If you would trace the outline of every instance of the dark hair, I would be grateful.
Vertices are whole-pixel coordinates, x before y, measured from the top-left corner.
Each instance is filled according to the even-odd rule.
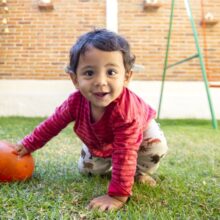
[[[83,55],[89,48],[94,47],[103,51],[121,51],[122,53],[124,65],[126,71],[130,71],[135,61],[135,56],[132,55],[130,51],[130,46],[126,39],[119,35],[113,32],[109,31],[105,29],[97,29],[80,36],[75,45],[73,45],[70,51],[70,61],[69,66],[68,66],[66,71],[71,74],[72,73],[76,73],[80,55]]]

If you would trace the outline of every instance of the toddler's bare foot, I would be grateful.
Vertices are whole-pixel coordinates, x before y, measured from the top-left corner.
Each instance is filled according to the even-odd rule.
[[[139,183],[142,183],[153,187],[156,186],[156,182],[151,176],[147,175],[139,175],[136,177],[136,181]]]

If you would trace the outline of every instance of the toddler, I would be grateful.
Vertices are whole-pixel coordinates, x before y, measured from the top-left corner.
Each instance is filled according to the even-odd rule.
[[[28,135],[20,142],[15,147],[17,153],[21,156],[34,151],[42,147],[52,138],[56,135],[71,122],[74,122],[74,130],[83,143],[81,154],[78,164],[79,172],[86,174],[105,174],[111,171],[111,178],[106,195],[92,199],[89,204],[89,208],[95,208],[102,211],[109,210],[116,210],[122,207],[131,195],[134,180],[154,186],[156,182],[150,175],[155,172],[159,165],[160,159],[167,153],[167,144],[163,133],[155,121],[155,111],[139,97],[126,87],[132,76],[132,68],[134,64],[135,58],[131,53],[129,44],[122,36],[104,29],[99,29],[87,33],[81,36],[73,46],[70,51],[70,61],[67,70],[73,83],[78,90],[71,94],[55,111],[52,115],[34,129],[32,133]]]

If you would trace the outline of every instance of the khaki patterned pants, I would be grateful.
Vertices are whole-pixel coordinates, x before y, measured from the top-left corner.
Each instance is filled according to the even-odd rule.
[[[141,144],[138,153],[136,175],[152,174],[156,171],[159,166],[160,160],[166,155],[168,148],[166,138],[154,119],[150,124],[149,128],[144,132],[143,142]],[[90,154],[89,150],[86,145],[83,144],[80,158],[78,162],[78,167],[80,172],[86,174],[105,174],[111,171],[112,165],[111,158],[104,158],[94,157]]]

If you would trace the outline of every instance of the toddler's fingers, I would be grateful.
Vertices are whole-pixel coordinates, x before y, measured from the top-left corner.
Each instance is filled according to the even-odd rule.
[[[10,146],[14,149],[13,150],[12,153],[18,155],[19,148],[18,147],[18,146],[13,144],[13,145]]]
[[[22,157],[27,154],[28,154],[28,152],[24,146],[20,144],[17,144],[13,146],[14,148],[14,149],[13,153],[20,156],[21,157]]]
[[[23,147],[19,152],[19,155],[22,157],[30,153]]]

